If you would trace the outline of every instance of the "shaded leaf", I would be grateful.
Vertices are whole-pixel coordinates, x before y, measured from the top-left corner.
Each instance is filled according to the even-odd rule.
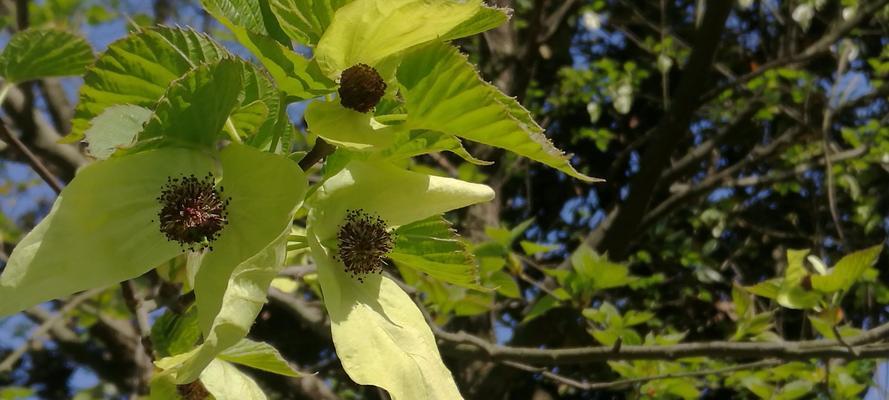
[[[88,42],[83,37],[66,31],[50,29],[30,29],[13,34],[0,56],[0,75],[12,84],[41,78],[65,76],[81,75],[88,65],[94,61],[92,49]]]

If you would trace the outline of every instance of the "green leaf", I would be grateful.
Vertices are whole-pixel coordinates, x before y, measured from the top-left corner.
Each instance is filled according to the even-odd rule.
[[[546,253],[556,250],[560,248],[560,246],[556,244],[542,244],[524,240],[519,243],[522,249],[525,254],[531,256],[539,254]]]
[[[228,362],[217,360],[213,360],[207,367],[200,377],[202,383],[214,400],[266,400],[267,398],[260,388],[253,379]]]
[[[735,308],[735,312],[739,318],[744,318],[747,314],[748,309],[749,309],[752,302],[751,296],[747,293],[744,292],[744,288],[740,286],[736,283],[733,283],[731,295],[732,295],[733,304]]]
[[[504,271],[497,271],[487,278],[487,284],[495,287],[498,293],[504,296],[512,298],[521,298],[520,288],[514,278],[509,274]]]
[[[530,309],[526,314],[521,323],[525,323],[534,319],[544,314],[548,311],[561,305],[560,301],[555,297],[551,295],[547,294],[539,299]]]
[[[287,105],[283,95],[278,89],[267,71],[257,68],[254,64],[242,62],[243,98],[238,109],[229,117],[236,128],[247,137],[245,142],[254,147],[264,150],[275,151],[281,141],[289,141],[293,133],[293,128],[286,111]],[[256,120],[265,108],[266,117],[260,121]]]
[[[277,374],[285,376],[296,377],[302,376],[299,372],[292,368],[277,350],[269,344],[262,342],[257,342],[246,339],[242,339],[240,342],[222,352],[218,358],[222,360]]]
[[[440,216],[434,216],[429,218],[401,226],[395,230],[396,244],[390,255],[391,259],[400,265],[420,271],[442,281],[465,287],[479,289],[478,282],[478,267],[464,240],[458,235],[449,222]]]
[[[410,158],[420,155],[445,151],[453,153],[469,163],[477,165],[489,165],[493,164],[492,162],[481,160],[470,154],[464,147],[460,140],[456,137],[438,132],[425,130],[420,131],[396,130],[392,143],[380,153],[382,158],[390,160],[398,160]]]
[[[472,64],[454,47],[437,43],[412,52],[406,56],[398,71],[398,80],[404,87],[405,106],[408,112],[407,126],[411,129],[426,129],[439,131],[477,142],[505,149],[555,168],[573,177],[589,182],[598,180],[577,172],[570,164],[570,157],[555,148],[528,112],[516,100],[501,93],[498,89],[482,80]],[[445,75],[449,79],[439,79]]]
[[[641,324],[646,322],[650,320],[656,316],[652,313],[647,311],[638,311],[630,310],[623,316],[624,322],[624,326],[633,326]]]
[[[289,39],[279,25],[278,21],[272,11],[267,0],[201,0],[201,4],[209,14],[218,19],[222,17],[241,28],[254,33],[270,37],[281,44],[289,44]]]
[[[192,143],[212,146],[219,137],[220,132],[237,104],[242,87],[242,67],[239,61],[231,60],[224,60],[211,64],[204,64],[186,73],[183,77],[172,82],[169,88],[158,104],[155,112],[139,136],[139,141],[157,139],[170,140],[183,143]]]
[[[83,139],[85,131],[90,127],[92,119],[106,110],[109,106],[127,104],[153,109],[155,104],[165,93],[170,83],[197,65],[218,60],[230,54],[205,35],[192,30],[159,27],[128,36],[112,44],[86,72],[72,126],[72,133],[63,140],[70,143]]]
[[[333,19],[334,14],[338,9],[353,0],[270,0],[271,9],[277,17],[282,29],[291,39],[304,45],[315,46]]]
[[[875,264],[882,250],[882,245],[877,245],[864,250],[858,251],[845,256],[831,269],[827,275],[815,275],[811,278],[813,288],[825,293],[832,293],[842,291],[848,291],[856,281],[858,281],[865,270]]]
[[[180,383],[191,382],[222,351],[238,343],[248,332],[265,301],[270,284],[283,264],[286,253],[286,243],[293,214],[302,202],[307,186],[306,177],[296,164],[283,156],[258,151],[248,146],[232,144],[223,149],[220,157],[223,170],[223,178],[220,183],[229,197],[228,224],[218,239],[213,244],[214,250],[203,257],[195,278],[195,292],[199,323],[204,336],[204,342],[196,349],[182,357],[159,364]]]
[[[66,31],[47,29],[30,29],[13,34],[0,56],[0,75],[12,84],[41,78],[80,75],[94,60],[92,49],[88,42],[83,37]]]
[[[9,387],[0,389],[0,400],[23,400],[29,398],[33,398],[34,393],[32,389],[27,388],[23,387]]]
[[[625,286],[636,278],[629,276],[629,270],[627,266],[609,261],[604,257],[599,255],[588,246],[582,245],[572,254],[571,258],[572,266],[577,273],[587,281],[592,282],[592,289],[597,290],[602,290],[616,287]]]
[[[87,151],[92,157],[99,159],[105,159],[109,157],[118,149],[133,146],[136,136],[142,131],[144,123],[151,117],[152,111],[143,107],[131,105],[116,105],[108,108],[101,114],[91,121],[91,127],[85,131],[85,139],[88,144]]]
[[[322,73],[317,64],[294,52],[288,47],[283,45],[269,36],[254,32],[234,23],[224,14],[214,12],[211,8],[210,13],[218,20],[232,31],[238,41],[256,56],[276,82],[280,90],[284,92],[290,102],[308,99],[328,94],[335,89],[335,83],[329,79]]]
[[[97,162],[83,168],[59,196],[50,212],[14,249],[0,279],[0,316],[8,315],[47,300],[58,298],[83,290],[111,285],[138,276],[181,253],[179,245],[166,239],[155,222],[160,206],[156,199],[168,177],[186,175],[204,176],[213,170],[214,161],[206,155],[186,149],[164,148]]]
[[[768,280],[759,283],[753,286],[744,287],[745,290],[751,293],[759,296],[768,298],[772,299],[776,299],[778,295],[783,279],[779,278],[776,278]]]
[[[362,63],[373,66],[385,58],[417,45],[439,39],[475,16],[482,7],[480,0],[469,0],[462,2],[446,0],[355,0],[336,11],[333,20],[321,38],[316,48],[315,56],[321,69],[330,77],[336,77],[344,70],[354,65]],[[461,30],[455,30],[454,34],[459,34]],[[474,29],[465,29],[466,33]]]
[[[815,384],[809,380],[795,380],[781,387],[781,388],[774,398],[777,400],[794,400],[811,394]]]
[[[259,100],[257,100],[241,106],[234,110],[230,117],[235,128],[239,135],[243,137],[248,137],[256,135],[263,124],[268,120],[270,120],[269,115],[270,111],[267,105]]]
[[[815,307],[820,301],[822,297],[820,293],[809,290],[811,289],[803,286],[803,281],[807,279],[810,274],[804,265],[805,259],[810,250],[795,250],[791,249],[787,251],[788,263],[776,300],[782,306],[793,309],[807,309]]]
[[[201,337],[201,332],[197,322],[197,311],[195,307],[190,307],[186,313],[180,315],[168,310],[160,317],[155,321],[151,329],[151,338],[154,349],[160,357],[166,357],[184,353],[189,351],[197,344]]]
[[[438,39],[442,41],[447,41],[459,38],[471,36],[497,27],[509,20],[511,13],[511,9],[493,7],[483,4],[473,16]]]

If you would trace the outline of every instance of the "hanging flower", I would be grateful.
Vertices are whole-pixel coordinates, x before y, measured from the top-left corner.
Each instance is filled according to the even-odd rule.
[[[451,210],[492,199],[495,193],[488,186],[407,171],[379,162],[351,161],[345,168],[324,182],[309,200],[308,237],[312,256],[316,263],[324,302],[330,316],[333,341],[346,372],[357,383],[377,386],[386,389],[394,399],[450,399],[461,398],[451,375],[441,360],[434,337],[421,312],[410,297],[391,279],[382,274],[388,267],[387,253],[392,249],[394,228]]]
[[[219,317],[232,312],[250,314],[253,309],[223,310],[223,297],[231,279],[236,279],[248,260],[263,252],[289,229],[293,213],[304,198],[306,179],[296,164],[284,157],[260,151],[245,145],[231,144],[219,151],[203,150],[187,147],[163,147],[96,162],[82,169],[56,200],[50,212],[14,249],[0,278],[0,316],[9,315],[45,301],[63,297],[86,289],[107,286],[140,276],[149,270],[187,252],[199,260],[199,270],[190,272],[194,282],[206,343],[216,336],[210,328],[222,325]],[[237,342],[243,335],[233,335],[215,344],[215,351]],[[198,373],[211,361],[213,356],[199,361]]]

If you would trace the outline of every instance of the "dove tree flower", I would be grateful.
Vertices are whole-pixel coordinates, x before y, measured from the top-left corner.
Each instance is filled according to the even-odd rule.
[[[392,279],[379,273],[384,267],[394,243],[394,229],[447,211],[490,200],[495,196],[493,190],[488,186],[408,171],[380,162],[352,161],[339,172],[325,181],[308,201],[310,208],[307,233],[313,259],[317,263],[319,280],[330,319],[332,334],[337,353],[350,377],[359,383],[379,386],[387,390],[394,399],[453,399],[461,397],[450,373],[441,361],[434,337],[422,314],[413,301]]]
[[[265,292],[276,271],[282,264],[293,215],[304,199],[307,183],[304,173],[292,160],[235,141],[221,146],[222,128],[242,92],[241,77],[247,64],[231,59],[197,66],[171,85],[153,113],[133,106],[108,108],[96,121],[97,126],[118,134],[111,137],[87,135],[91,148],[109,146],[116,151],[95,151],[110,157],[85,166],[61,192],[48,215],[15,247],[0,278],[0,316],[8,315],[37,304],[91,288],[103,287],[136,277],[179,256],[187,255],[189,287],[194,287],[204,341],[184,364],[190,368],[176,380],[183,383],[193,380],[222,351],[242,339],[265,300]],[[104,125],[103,119],[118,120],[125,116],[137,119],[137,123],[123,124],[131,130],[114,131],[122,125]],[[217,95],[212,101],[194,102],[214,86]],[[107,139],[117,144],[97,143]]]
[[[397,400],[462,398],[453,378],[441,360],[432,331],[414,301],[390,275],[392,264],[416,269],[449,283],[480,289],[474,276],[477,266],[442,218],[443,213],[492,199],[495,192],[488,186],[407,170],[411,157],[447,150],[475,164],[487,164],[465,151],[461,139],[499,147],[550,166],[579,180],[596,181],[571,167],[570,158],[554,147],[523,106],[480,78],[473,64],[447,41],[492,29],[509,18],[506,10],[487,7],[479,0],[372,0],[332,1],[270,0],[270,16],[255,2],[202,2],[267,69],[261,72],[194,31],[164,28],[140,32],[111,46],[86,74],[75,121],[73,139],[85,138],[96,162],[84,168],[62,192],[48,216],[16,247],[0,280],[0,315],[6,315],[44,301],[136,277],[180,255],[187,258],[186,288],[194,289],[196,311],[176,318],[193,318],[201,340],[183,347],[157,349],[155,385],[159,391],[185,387],[202,394],[198,379],[218,398],[220,376],[236,369],[226,364],[232,348],[269,350],[244,338],[265,301],[267,288],[286,258],[295,213],[307,195],[307,178],[289,154],[292,129],[286,117],[286,102],[313,99],[305,113],[310,133],[338,147],[306,203],[305,236],[299,236],[293,247],[306,245],[317,267],[322,299],[330,317],[333,342],[346,372],[355,382],[382,387]],[[303,58],[284,45],[290,38],[313,48],[313,59]],[[265,398],[251,386],[249,398]],[[424,254],[432,245],[442,253]]]

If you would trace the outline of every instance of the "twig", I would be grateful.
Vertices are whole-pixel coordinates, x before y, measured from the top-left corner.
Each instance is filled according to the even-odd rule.
[[[335,147],[321,138],[317,138],[314,146],[306,156],[299,162],[299,165],[305,172],[318,162],[328,155],[334,152]]]
[[[14,365],[27,351],[30,346],[40,337],[45,335],[59,322],[64,318],[66,314],[88,299],[101,292],[104,289],[92,289],[73,296],[55,315],[46,320],[33,331],[27,341],[7,356],[0,364],[0,372],[10,371]]]
[[[56,194],[60,194],[62,190],[62,185],[41,161],[16,137],[10,132],[2,121],[0,121],[0,135],[3,141],[15,148],[24,155],[32,169],[54,190]]]
[[[790,342],[738,342],[722,341],[683,343],[667,346],[623,345],[617,352],[612,346],[597,346],[555,349],[546,349],[526,347],[509,347],[495,344],[473,335],[464,332],[450,333],[434,324],[430,324],[436,336],[445,341],[455,344],[454,353],[475,358],[485,358],[500,362],[511,361],[540,365],[566,365],[615,360],[673,360],[694,357],[707,357],[715,359],[752,358],[791,360],[806,360],[814,358],[837,358],[842,359],[881,358],[889,356],[889,344],[872,345],[889,337],[889,322],[848,339],[843,343],[837,340],[825,339]],[[849,351],[849,346],[856,347],[857,355]]]
[[[694,377],[698,377],[714,375],[720,375],[743,370],[754,369],[774,366],[784,363],[780,360],[763,360],[760,361],[736,365],[724,368],[672,373],[617,380],[608,382],[583,382],[554,373],[544,368],[539,368],[525,364],[511,361],[503,362],[503,364],[525,371],[539,373],[543,376],[554,381],[582,390],[608,390],[621,389],[639,383],[643,383],[665,379]]]

